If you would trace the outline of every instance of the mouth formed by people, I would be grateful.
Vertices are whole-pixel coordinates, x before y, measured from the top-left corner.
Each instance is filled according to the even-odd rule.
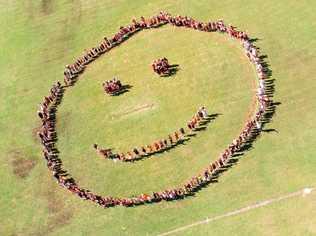
[[[142,159],[164,151],[176,146],[187,137],[191,135],[195,131],[205,122],[206,122],[209,117],[206,109],[203,105],[187,124],[187,128],[180,128],[166,137],[151,143],[152,144],[144,145],[141,148],[135,147],[131,150],[124,153],[123,152],[119,153],[113,153],[110,148],[101,148],[98,144],[94,144],[93,147],[96,151],[98,155],[106,159],[121,160],[119,161],[130,162]]]

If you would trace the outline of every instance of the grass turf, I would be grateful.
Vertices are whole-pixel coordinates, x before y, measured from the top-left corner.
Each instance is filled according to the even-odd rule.
[[[312,1],[273,1],[259,2],[227,1],[223,2],[159,1],[152,3],[145,1],[87,1],[83,2],[53,1],[0,1],[0,26],[1,37],[0,80],[0,103],[1,193],[0,204],[1,234],[51,235],[134,235],[155,234],[248,205],[259,200],[273,197],[315,184],[315,116],[316,106],[314,97],[315,85],[312,77],[315,71],[315,36],[313,16],[315,5]],[[52,82],[62,78],[62,67],[81,54],[83,49],[94,46],[103,36],[113,34],[119,26],[127,24],[133,16],[150,16],[162,9],[174,14],[189,15],[201,20],[212,20],[220,18],[243,29],[247,29],[251,35],[259,38],[257,44],[268,57],[276,87],[275,101],[280,102],[272,123],[267,127],[278,131],[263,134],[256,142],[253,149],[245,154],[236,166],[220,177],[219,182],[204,189],[194,197],[181,201],[156,204],[127,209],[119,207],[105,210],[70,194],[58,186],[49,174],[41,157],[39,142],[33,135],[39,125],[36,115],[36,106],[47,93]],[[239,132],[248,114],[253,95],[252,86],[255,76],[253,69],[244,56],[238,43],[216,33],[209,34],[166,26],[158,29],[139,33],[92,64],[75,87],[66,93],[58,114],[59,149],[65,166],[81,185],[104,195],[132,195],[138,193],[158,190],[177,185],[190,177],[212,160]],[[249,214],[216,222],[190,230],[187,234],[210,234],[229,235],[233,233],[246,234],[311,234],[315,233],[315,207],[311,203],[314,199],[294,202],[302,207],[293,206],[292,202],[261,209]],[[207,128],[184,145],[178,147],[166,154],[133,164],[116,163],[100,160],[90,147],[94,141],[121,150],[165,136],[169,132],[183,125],[200,104],[205,104],[212,113],[222,113]],[[180,71],[172,78],[161,79],[151,73],[149,65],[152,60],[165,55],[171,62],[180,64]],[[133,86],[130,92],[114,98],[103,96],[101,82],[115,75]],[[122,112],[146,104],[153,104],[153,108],[119,117]],[[293,211],[298,216],[303,227],[293,224]]]

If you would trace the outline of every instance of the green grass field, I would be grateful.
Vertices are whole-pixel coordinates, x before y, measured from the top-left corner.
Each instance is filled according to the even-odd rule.
[[[291,193],[306,187],[316,187],[316,102],[315,98],[316,44],[315,1],[271,1],[166,1],[71,1],[67,0],[17,1],[0,0],[0,184],[0,235],[157,235],[211,217],[221,215],[266,199],[274,198]],[[51,176],[41,155],[41,148],[36,132],[40,124],[36,114],[37,106],[48,92],[53,82],[63,79],[63,67],[82,54],[83,50],[94,46],[105,36],[111,36],[120,26],[128,24],[132,18],[157,14],[161,9],[176,15],[187,15],[203,21],[220,19],[246,30],[253,37],[259,38],[256,44],[267,55],[275,85],[274,101],[279,102],[275,115],[265,129],[274,129],[278,132],[263,132],[255,142],[253,148],[242,156],[237,164],[220,176],[217,183],[209,185],[194,196],[181,201],[165,202],[130,208],[119,207],[104,209],[88,201],[84,201],[60,187]],[[57,115],[58,148],[65,167],[81,186],[103,195],[128,196],[161,190],[179,185],[197,173],[217,156],[239,133],[252,108],[256,75],[254,69],[245,56],[239,43],[217,33],[205,33],[168,26],[141,32],[89,65],[75,86],[67,90]],[[315,191],[307,197],[285,200],[235,216],[225,218],[182,231],[176,235],[316,235],[316,196]],[[126,150],[165,136],[185,124],[200,105],[206,105],[210,114],[221,114],[188,142],[160,155],[131,164],[101,160],[91,147],[94,142],[119,150]],[[155,59],[164,56],[181,67],[171,78],[160,78],[152,73],[150,63]],[[123,82],[133,86],[130,91],[117,97],[104,96],[101,83],[117,75]]]

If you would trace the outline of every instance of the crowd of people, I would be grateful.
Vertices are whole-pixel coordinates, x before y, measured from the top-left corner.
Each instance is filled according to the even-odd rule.
[[[155,141],[150,144],[139,147],[135,147],[131,150],[127,152],[123,153],[113,153],[110,148],[102,148],[97,145],[99,144],[94,144],[93,147],[96,151],[102,158],[109,159],[118,160],[122,161],[129,162],[141,159],[152,155],[156,153],[164,151],[171,148],[175,146],[183,140],[186,134],[190,133],[200,126],[208,117],[207,110],[203,105],[188,123],[188,130],[182,128],[168,135],[168,137]]]
[[[114,95],[120,92],[122,88],[122,86],[121,81],[116,78],[111,79],[113,80],[106,81],[102,83],[103,88],[105,92],[106,93],[112,95]]]
[[[167,58],[161,58],[156,60],[152,63],[152,67],[155,73],[157,73],[159,75],[169,75],[170,73],[170,66]]]
[[[161,12],[156,16],[146,19],[142,16],[140,21],[133,19],[131,24],[125,27],[120,27],[119,32],[109,39],[104,38],[99,45],[89,50],[86,50],[83,56],[78,58],[73,64],[67,65],[64,71],[64,86],[58,82],[54,84],[49,94],[44,100],[39,109],[38,114],[42,122],[41,130],[38,134],[41,140],[43,147],[43,154],[47,162],[47,165],[60,185],[66,188],[81,198],[92,201],[103,207],[108,207],[120,205],[125,206],[132,206],[147,203],[179,199],[192,194],[203,186],[209,183],[216,175],[220,169],[225,167],[229,161],[236,153],[240,152],[247,143],[254,138],[256,133],[262,129],[262,121],[267,108],[272,101],[266,93],[265,81],[267,77],[266,67],[260,56],[258,50],[245,32],[239,31],[233,26],[227,25],[221,20],[214,22],[208,22],[204,23],[186,16],[172,16],[166,12]],[[175,26],[191,28],[197,30],[211,32],[219,32],[227,34],[231,37],[240,41],[250,61],[255,65],[259,79],[257,96],[258,108],[252,118],[249,118],[240,134],[219,156],[216,160],[211,163],[197,175],[191,178],[181,186],[149,194],[141,194],[135,197],[127,197],[123,198],[113,197],[103,197],[77,185],[74,179],[70,177],[66,170],[62,170],[62,163],[58,156],[58,151],[55,145],[57,138],[55,126],[57,107],[66,88],[74,84],[79,75],[87,65],[103,53],[118,45],[139,30],[153,28],[168,23]],[[188,127],[194,129],[194,123],[189,122]],[[94,147],[98,150],[98,145]]]
[[[204,119],[204,120],[208,118],[208,114],[206,109],[203,105],[203,107],[200,107],[198,111],[187,124],[187,126],[191,131],[196,129],[197,127],[203,119]]]

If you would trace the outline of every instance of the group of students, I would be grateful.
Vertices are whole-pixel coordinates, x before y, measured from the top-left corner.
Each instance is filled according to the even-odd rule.
[[[78,77],[79,74],[83,72],[86,66],[93,61],[103,54],[107,52],[127,39],[135,33],[141,30],[160,26],[167,23],[167,18],[171,16],[164,12],[160,12],[160,14],[149,19],[143,18],[142,16],[140,22],[135,19],[132,20],[132,24],[124,27],[120,27],[119,31],[111,38],[104,37],[103,39],[97,46],[85,51],[83,55],[76,59],[74,63],[70,65],[66,65],[64,71],[64,81],[67,86],[73,85]]]
[[[196,30],[211,32],[216,31],[227,33],[233,37],[244,40],[249,39],[246,33],[242,31],[238,31],[232,26],[225,26],[224,22],[220,20],[216,22],[209,22],[205,23],[197,21],[192,18],[185,16],[177,16],[173,17],[168,13],[164,12],[160,12],[159,14],[148,19],[141,17],[140,21],[133,19],[131,24],[124,27],[120,27],[119,31],[111,38],[104,37],[104,38],[97,46],[85,51],[84,55],[76,59],[74,63],[70,65],[65,65],[64,76],[64,81],[66,85],[73,85],[76,79],[81,72],[83,72],[86,66],[97,58],[104,53],[110,50],[114,47],[118,45],[140,30],[154,28],[168,23],[175,26],[183,26],[188,28],[192,28]]]
[[[68,182],[74,181],[70,177],[69,179],[67,172],[62,169],[62,162],[58,156],[59,153],[56,147],[57,136],[56,129],[56,116],[57,108],[60,102],[64,92],[64,86],[60,82],[56,82],[50,90],[50,95],[43,97],[43,102],[39,106],[39,110],[36,112],[41,120],[41,128],[37,133],[41,141],[43,147],[42,152],[47,164],[48,170],[52,171],[53,175],[59,183],[63,184],[66,186]]]
[[[187,124],[187,128],[188,126],[189,130],[193,130],[197,128],[197,127],[203,119],[204,119],[204,120],[208,118],[208,113],[205,107],[203,106],[204,107],[200,107],[198,111]]]
[[[86,51],[84,55],[76,60],[72,65],[67,65],[64,72],[64,77],[65,86],[62,86],[58,81],[52,88],[48,97],[44,97],[44,101],[40,106],[38,114],[42,122],[42,128],[39,134],[43,147],[43,151],[48,167],[53,173],[59,184],[83,199],[90,200],[98,204],[103,207],[109,207],[118,205],[127,206],[132,206],[147,203],[179,199],[192,194],[202,186],[209,183],[216,175],[220,169],[225,167],[234,154],[238,153],[246,143],[254,138],[256,132],[261,130],[262,122],[267,108],[272,101],[266,93],[265,81],[267,77],[266,68],[256,48],[245,32],[236,30],[234,26],[226,26],[222,20],[215,22],[208,22],[204,23],[185,16],[172,16],[167,13],[161,12],[156,16],[146,19],[143,16],[140,21],[133,20],[131,25],[120,28],[119,32],[110,39],[105,38],[98,46]],[[247,121],[241,133],[219,156],[216,160],[211,163],[197,175],[193,177],[179,187],[149,194],[140,194],[139,196],[127,198],[107,197],[103,197],[77,185],[74,179],[70,177],[66,171],[62,169],[62,163],[58,156],[58,151],[55,146],[55,142],[57,138],[55,127],[55,114],[57,110],[57,106],[65,88],[75,83],[78,74],[82,72],[87,64],[94,60],[103,53],[108,51],[122,42],[134,33],[140,30],[152,28],[168,23],[175,26],[191,28],[197,30],[210,32],[215,31],[223,33],[227,33],[230,37],[240,40],[250,60],[256,67],[259,79],[259,86],[257,95],[258,109],[252,118]],[[192,129],[192,123],[190,125]]]
[[[170,73],[170,66],[167,58],[163,57],[165,58],[161,58],[156,60],[152,63],[152,67],[155,73],[157,73],[159,75],[169,75]]]
[[[115,78],[111,79],[113,80],[106,81],[102,83],[103,88],[105,92],[106,93],[112,95],[113,95],[121,91],[122,87],[121,81]]]
[[[125,153],[113,153],[111,149],[102,148],[97,145],[99,144],[94,144],[93,147],[100,156],[106,159],[121,160],[119,161],[129,162],[138,160],[152,155],[156,153],[161,152],[167,149],[176,146],[184,138],[186,134],[193,131],[203,123],[200,122],[207,120],[208,116],[206,108],[204,106],[200,108],[196,114],[195,114],[190,122],[188,122],[188,126],[189,130],[187,132],[183,127],[173,133],[168,135],[168,138],[161,139],[156,141],[151,144],[142,146],[141,148],[136,147],[129,151]],[[190,124],[194,121],[194,126]]]

